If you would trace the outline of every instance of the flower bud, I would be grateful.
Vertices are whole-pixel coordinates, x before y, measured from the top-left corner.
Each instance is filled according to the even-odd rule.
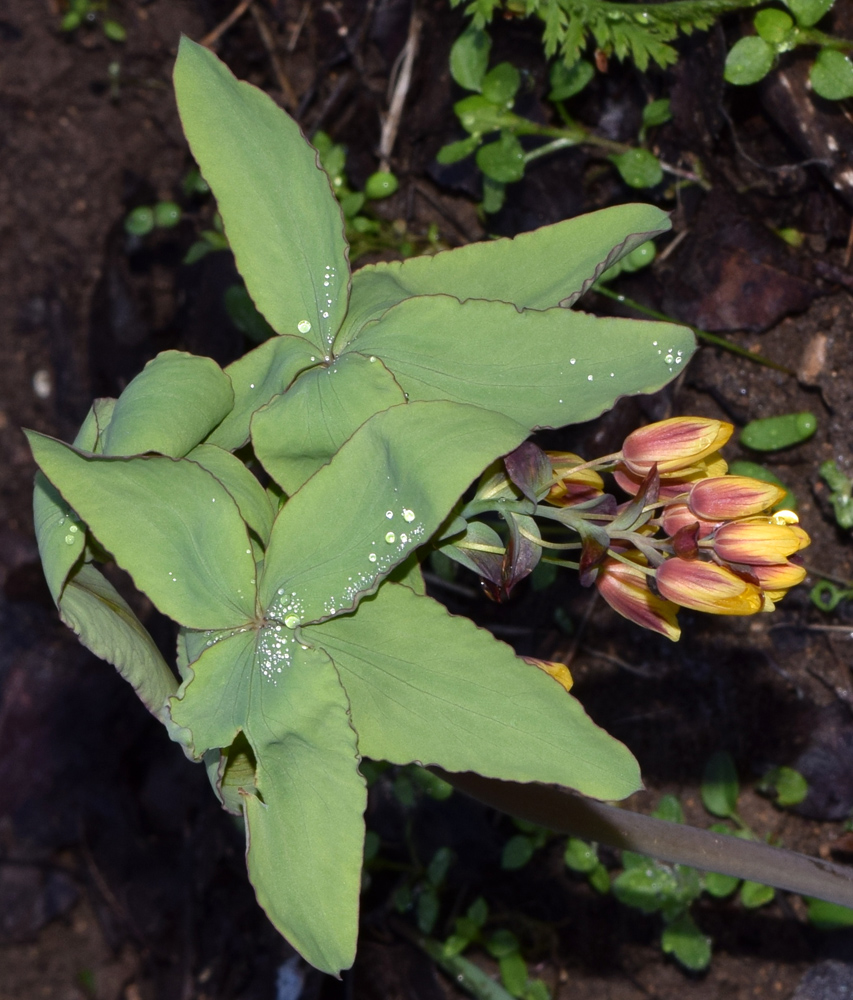
[[[569,506],[593,499],[603,493],[604,485],[600,475],[594,470],[587,467],[573,473],[574,466],[585,464],[582,458],[572,453],[562,452],[547,452],[554,474],[558,479],[551,488],[545,500],[554,506]]]
[[[727,464],[718,451],[691,465],[689,469],[660,474],[660,485],[659,496],[661,500],[674,499],[689,493],[694,483],[707,477],[725,476],[728,468]],[[618,464],[613,471],[613,476],[619,486],[632,496],[636,495],[645,477],[631,472],[624,464]]]
[[[711,614],[750,615],[761,611],[764,601],[759,587],[743,579],[727,568],[710,562],[670,558],[657,568],[655,578],[658,590],[663,597],[674,604]]]
[[[675,536],[678,531],[689,525],[698,525],[700,539],[708,536],[721,526],[721,521],[709,521],[695,515],[685,502],[677,502],[666,505],[661,515],[661,523],[666,534],[671,537]]]
[[[674,641],[678,640],[681,633],[677,621],[677,607],[669,601],[658,596],[649,589],[647,576],[641,569],[612,558],[607,558],[600,568],[596,581],[596,587],[610,606],[624,617],[649,630],[657,632]]]
[[[780,524],[766,518],[751,519],[724,523],[713,535],[713,548],[718,557],[727,562],[757,566],[784,563],[788,557],[811,543],[809,537],[798,525]]]
[[[807,574],[806,569],[802,566],[787,561],[779,564],[751,566],[751,572],[758,581],[761,588],[769,599],[774,602],[781,600],[788,590],[802,582]]]
[[[697,417],[676,417],[642,427],[628,435],[623,444],[622,458],[629,471],[643,476],[657,463],[659,474],[664,474],[688,469],[720,448],[730,437],[734,429],[732,424],[714,419]]]
[[[780,501],[787,492],[778,485],[743,476],[726,475],[699,480],[693,487],[687,503],[693,513],[702,518],[721,521],[753,516],[761,513]]]

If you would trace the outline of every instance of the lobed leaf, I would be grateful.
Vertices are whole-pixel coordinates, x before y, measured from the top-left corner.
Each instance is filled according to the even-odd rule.
[[[251,426],[252,441],[256,455],[266,470],[287,494],[295,493],[311,475],[328,462],[355,430],[375,413],[405,402],[403,391],[383,364],[376,359],[353,354],[344,356],[327,365],[316,366],[300,375],[287,392],[274,398],[254,415]]]
[[[610,407],[620,395],[655,391],[671,379],[696,348],[691,331],[671,324],[599,317],[560,308],[519,312],[507,303],[470,300],[463,303],[445,294],[408,298],[361,331],[348,349],[380,358],[411,400],[452,400],[498,411],[529,427],[558,427],[591,419]]]
[[[247,529],[234,500],[218,480],[194,462],[157,456],[122,459],[87,456],[60,441],[32,432],[26,432],[36,461],[47,477],[105,547],[162,612],[187,627],[202,629],[240,626],[255,615],[255,565],[251,553]]]
[[[640,787],[639,767],[627,748],[597,727],[586,715],[578,702],[543,672],[517,658],[511,649],[465,619],[452,617],[440,604],[390,583],[359,605],[358,613],[303,628],[304,641],[321,646],[335,662],[350,701],[353,723],[359,735],[359,750],[364,756],[399,763],[435,764],[449,771],[472,771],[504,780],[554,782],[600,799],[623,798]]]
[[[234,395],[229,379],[212,359],[175,351],[167,351],[156,356],[128,385],[115,404],[108,424],[98,438],[98,452],[108,456],[134,455],[152,452],[177,458],[183,457],[209,434],[234,406]]]
[[[78,635],[81,642],[97,656],[115,666],[120,674],[130,683],[145,706],[162,722],[167,722],[167,701],[177,690],[177,682],[150,635],[124,600],[103,575],[90,564],[83,564],[69,580],[59,601],[60,618]]]
[[[526,435],[525,427],[491,411],[441,401],[396,406],[372,417],[343,445],[335,457],[294,494],[276,517],[259,587],[261,602],[270,617],[283,620],[291,616],[299,623],[312,622],[353,609],[362,595],[374,591],[384,577],[436,531],[457,499],[479,471],[497,457],[515,448]]]
[[[334,349],[339,353],[364,325],[410,296],[442,294],[454,296],[462,301],[473,298],[514,303],[519,309],[543,309],[574,304],[604,271],[645,241],[670,229],[669,217],[649,204],[629,204],[604,209],[510,238],[472,244],[430,256],[415,257],[402,262],[384,262],[362,267],[353,275],[350,311]]]
[[[320,350],[331,344],[347,310],[349,273],[341,212],[313,148],[305,141],[296,123],[259,89],[238,80],[211,52],[183,37],[173,77],[182,125],[199,168],[213,191],[238,268],[256,306],[278,334],[304,334]]]

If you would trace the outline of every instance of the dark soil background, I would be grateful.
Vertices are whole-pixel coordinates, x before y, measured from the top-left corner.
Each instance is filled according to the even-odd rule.
[[[227,254],[214,254],[189,267],[180,261],[213,212],[211,204],[183,196],[180,183],[191,164],[168,83],[179,34],[200,40],[231,12],[233,0],[115,0],[109,7],[129,33],[125,45],[108,42],[97,27],[63,36],[59,0],[7,0],[0,7],[0,442],[4,472],[0,489],[0,1000],[285,998],[287,945],[269,926],[245,878],[239,829],[216,806],[201,768],[189,765],[110,667],[93,659],[57,621],[37,561],[30,507],[33,467],[20,426],[71,438],[94,395],[115,395],[158,350],[175,346],[229,361],[246,347],[222,306],[222,289],[234,279]],[[814,541],[805,554],[812,577],[853,578],[851,538],[835,527],[817,469],[829,457],[853,473],[850,426],[853,391],[853,275],[845,261],[853,203],[853,127],[847,108],[815,100],[803,86],[809,60],[790,55],[762,86],[736,92],[721,83],[726,40],[741,31],[737,19],[681,42],[682,60],[671,72],[638,73],[613,61],[573,109],[580,119],[614,139],[631,140],[647,99],[671,95],[675,119],[655,133],[658,154],[684,175],[701,168],[707,184],[674,184],[674,174],[647,196],[673,212],[674,229],[652,270],[623,280],[619,290],[681,320],[696,323],[790,369],[789,375],[706,345],[678,381],[656,397],[624,400],[602,420],[547,439],[590,456],[617,449],[625,433],[644,421],[695,412],[743,424],[757,417],[810,409],[820,420],[815,438],[767,460],[799,498],[801,519]],[[732,752],[746,787],[774,764],[796,765],[809,777],[811,793],[799,813],[780,812],[747,789],[741,812],[754,829],[803,852],[849,861],[842,823],[853,808],[853,685],[849,671],[853,605],[822,615],[800,587],[773,615],[728,620],[681,614],[684,636],[677,646],[637,630],[568,578],[542,592],[523,585],[509,605],[487,604],[471,578],[433,592],[525,652],[571,663],[578,696],[593,716],[637,754],[649,789],[627,805],[649,810],[664,791],[680,795],[690,823],[709,825],[697,793],[704,762],[718,748]],[[808,925],[802,900],[787,896],[754,913],[733,902],[699,902],[693,913],[716,947],[709,972],[690,976],[659,952],[660,923],[596,894],[562,865],[562,842],[556,838],[519,874],[500,871],[500,850],[512,824],[456,795],[444,804],[421,803],[414,822],[421,854],[449,844],[457,854],[437,935],[478,895],[524,939],[532,970],[563,1000],[831,999],[853,996],[853,939],[848,932],[821,934]],[[237,74],[271,91],[311,134],[320,127],[348,146],[348,172],[355,188],[374,170],[390,74],[410,28],[411,0],[259,0],[213,46]],[[440,145],[459,137],[450,105],[460,97],[446,71],[449,47],[465,21],[445,0],[422,0],[419,50],[391,164],[401,180],[400,192],[375,211],[417,240],[434,223],[447,246],[487,236],[475,209],[479,180],[468,164],[439,169],[433,158]],[[308,975],[302,996],[433,999],[458,994],[407,939],[390,902],[394,879],[383,875],[365,896],[362,942],[355,969],[342,983]],[[577,148],[535,163],[487,229],[507,235],[637,196],[605,161]],[[492,60],[510,58],[530,75],[522,112],[548,120],[538,26],[498,19]],[[186,210],[178,228],[135,241],[122,228],[129,208],[176,197]],[[402,849],[405,822],[384,783],[372,797],[370,821],[391,854]],[[834,16],[838,34],[853,35],[853,3],[839,0]],[[773,235],[783,225],[806,235],[796,251]],[[147,611],[152,628],[166,646],[170,630]],[[609,309],[604,299],[584,301],[587,309]],[[754,458],[731,445],[726,456]]]

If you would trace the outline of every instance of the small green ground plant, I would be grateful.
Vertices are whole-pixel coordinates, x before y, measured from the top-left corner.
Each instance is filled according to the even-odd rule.
[[[62,32],[71,33],[81,28],[98,26],[105,37],[114,42],[126,42],[127,34],[125,28],[116,20],[108,15],[109,5],[108,0],[66,0],[60,24]]]
[[[473,28],[482,31],[499,10],[518,17],[535,16],[543,22],[543,49],[548,60],[559,55],[563,70],[557,71],[570,77],[590,76],[592,67],[585,68],[580,58],[591,42],[604,57],[630,58],[642,72],[652,63],[664,68],[677,62],[678,53],[670,43],[680,34],[708,29],[721,15],[762,5],[763,0],[676,0],[644,6],[600,0],[451,0],[452,7],[464,4]],[[737,86],[759,82],[775,67],[779,56],[800,46],[819,49],[810,72],[810,83],[817,95],[833,101],[853,97],[853,64],[845,53],[853,51],[853,41],[828,34],[815,27],[833,8],[834,0],[783,0],[779,7],[762,7],[753,20],[754,33],[738,40],[727,56],[724,79]]]
[[[484,177],[483,210],[488,213],[498,211],[503,204],[506,185],[521,180],[528,165],[535,160],[567,148],[583,145],[609,159],[629,187],[636,189],[656,187],[665,176],[660,161],[646,146],[649,130],[668,121],[670,114],[668,98],[651,102],[645,107],[636,146],[604,138],[571,118],[564,102],[581,92],[595,74],[592,65],[582,59],[569,68],[562,62],[553,63],[550,75],[551,89],[548,95],[560,117],[561,125],[544,125],[515,113],[513,109],[522,81],[522,74],[510,62],[502,62],[488,70],[491,42],[486,31],[472,24],[458,38],[451,49],[450,70],[456,84],[475,93],[457,102],[453,109],[468,137],[442,147],[436,156],[439,163],[452,164],[473,154]],[[520,139],[524,136],[549,140],[531,149],[523,148]]]

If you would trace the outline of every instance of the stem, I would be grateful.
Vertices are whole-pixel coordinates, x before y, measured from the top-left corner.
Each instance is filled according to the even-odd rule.
[[[563,560],[543,555],[541,561],[552,565],[564,567],[576,570],[580,570],[580,564],[576,562],[568,560]]]
[[[784,373],[792,377],[795,373],[788,368],[772,360],[751,352],[723,338],[707,332],[687,323],[679,324],[688,327],[698,338],[722,348],[730,352]],[[595,286],[595,291],[634,310],[652,318],[668,322],[679,322],[671,317],[643,305],[620,293],[615,292],[605,286],[599,284]]]
[[[540,547],[557,550],[578,549],[582,548],[582,542],[556,543],[547,541],[528,532],[525,528],[518,526],[518,531],[521,535]]]
[[[853,50],[853,41],[829,35],[815,28],[798,28],[796,32],[797,44],[814,45],[841,51],[849,51]]]
[[[683,864],[705,871],[718,872],[853,908],[853,868],[837,865],[791,851],[658,819],[604,804],[566,790],[547,786],[500,781],[471,773],[449,774],[437,768],[430,769],[462,792],[487,805],[554,831],[657,858],[665,862]]]

